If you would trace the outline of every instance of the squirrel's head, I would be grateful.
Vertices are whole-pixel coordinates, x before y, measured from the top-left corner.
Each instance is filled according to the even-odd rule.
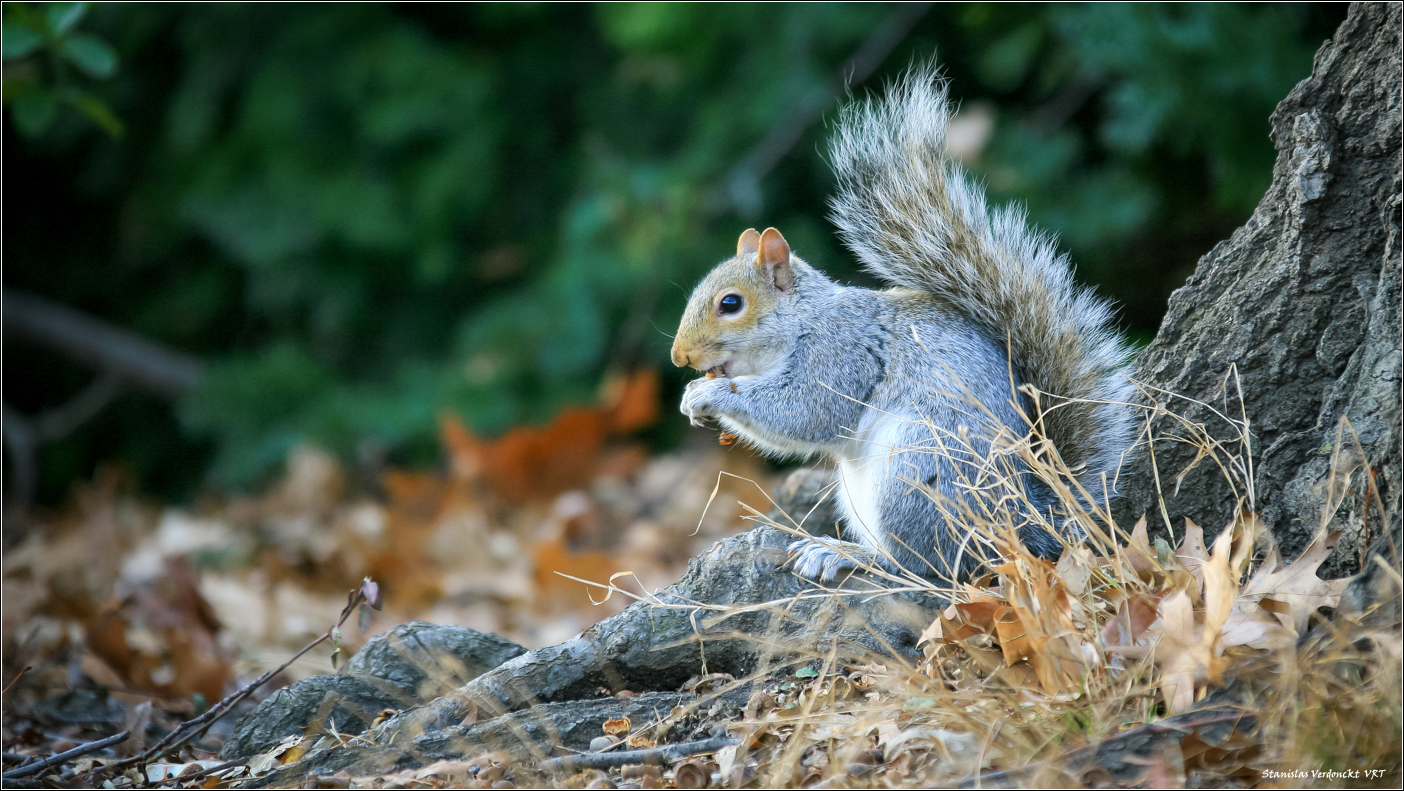
[[[789,245],[776,229],[768,228],[762,234],[750,228],[739,237],[736,255],[722,262],[707,275],[692,293],[673,344],[671,357],[675,365],[716,372],[726,376],[756,374],[768,367],[777,349],[775,339],[768,337],[764,321],[780,303],[790,297],[796,285],[796,269],[807,266],[791,256]]]

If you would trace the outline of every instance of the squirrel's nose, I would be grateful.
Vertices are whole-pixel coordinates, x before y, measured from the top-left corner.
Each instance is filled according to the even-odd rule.
[[[672,347],[671,354],[671,359],[675,366],[682,367],[687,367],[690,363],[690,355],[684,353],[675,341]]]

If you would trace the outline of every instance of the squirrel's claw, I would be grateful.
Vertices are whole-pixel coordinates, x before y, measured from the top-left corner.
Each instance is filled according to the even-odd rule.
[[[709,422],[716,417],[716,402],[721,395],[720,388],[728,388],[726,380],[718,379],[699,378],[688,383],[679,410],[689,418],[691,425],[704,428],[709,427]]]
[[[825,584],[833,583],[841,573],[859,568],[859,559],[869,559],[870,553],[860,545],[825,536],[795,540],[787,548],[793,563],[793,571],[799,576]]]

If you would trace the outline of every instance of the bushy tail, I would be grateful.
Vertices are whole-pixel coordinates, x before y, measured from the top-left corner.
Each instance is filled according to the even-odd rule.
[[[844,110],[830,149],[840,189],[832,202],[833,220],[865,269],[895,285],[931,292],[985,330],[998,344],[1010,343],[1015,372],[1026,382],[1056,399],[1043,398],[1042,430],[1071,468],[1094,476],[1114,470],[1132,435],[1128,408],[1082,401],[1127,402],[1132,388],[1118,368],[1128,361],[1131,349],[1110,326],[1111,306],[1073,282],[1069,261],[1057,254],[1053,238],[1029,227],[1024,212],[1016,207],[988,209],[982,189],[946,153],[946,133],[951,112],[944,83],[930,67],[917,67],[890,89],[885,99],[856,102]]]

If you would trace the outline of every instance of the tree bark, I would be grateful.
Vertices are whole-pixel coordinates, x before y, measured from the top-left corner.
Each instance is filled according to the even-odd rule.
[[[1140,401],[1147,408],[1157,401],[1238,450],[1228,418],[1247,419],[1250,428],[1253,489],[1233,489],[1214,459],[1196,459],[1197,449],[1167,436],[1186,433],[1163,413],[1152,422],[1154,445],[1142,444],[1121,471],[1117,521],[1126,528],[1144,512],[1154,532],[1180,534],[1184,517],[1203,525],[1211,539],[1242,506],[1257,509],[1286,556],[1301,552],[1324,522],[1344,533],[1327,576],[1356,571],[1366,545],[1373,542],[1397,566],[1389,538],[1398,546],[1400,487],[1400,220],[1401,198],[1400,5],[1353,4],[1345,22],[1316,55],[1312,75],[1293,89],[1271,116],[1271,136],[1278,150],[1272,185],[1247,223],[1203,257],[1188,282],[1173,294],[1160,332],[1138,360],[1136,378],[1149,386]],[[1338,494],[1349,470],[1362,463],[1343,501]]]

